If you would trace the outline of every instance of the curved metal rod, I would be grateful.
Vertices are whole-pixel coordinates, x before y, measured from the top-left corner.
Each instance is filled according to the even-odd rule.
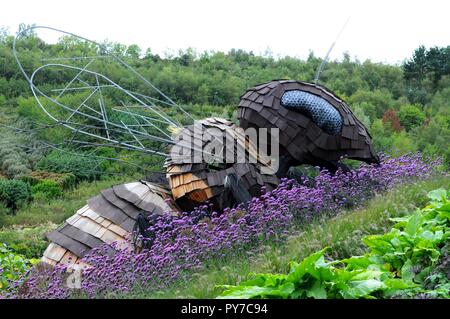
[[[82,74],[87,74],[96,78],[100,78],[108,83],[112,87],[118,90],[140,104],[141,106],[157,115],[162,121],[157,121],[179,128],[181,125],[166,115],[164,111],[158,109],[150,100],[161,101],[152,97],[127,90],[116,83],[106,76],[98,72],[88,70],[87,67],[94,61],[95,57],[90,57],[91,59],[87,65],[83,68],[59,63],[51,63],[43,65],[34,70],[32,74],[28,75],[20,61],[17,49],[17,41],[24,33],[38,28],[51,30],[80,39],[95,45],[99,49],[105,52],[122,66],[129,70],[141,80],[169,102],[163,102],[168,105],[175,106],[179,108],[191,118],[190,114],[186,112],[172,100],[156,87],[120,58],[109,52],[104,45],[98,43],[72,33],[49,27],[41,26],[33,26],[18,33],[13,42],[13,53],[19,68],[27,80],[34,97],[45,114],[62,126],[85,135],[115,144],[120,144],[130,149],[142,151],[163,156],[167,156],[167,154],[151,150],[147,150],[140,142],[136,136],[144,137],[147,139],[151,139],[159,143],[174,143],[170,135],[166,133],[158,126],[152,123],[152,119],[141,114],[136,114],[149,125],[165,135],[168,139],[150,134],[142,125],[139,130],[134,129],[133,126],[129,126],[124,123],[121,125],[108,121],[105,113],[106,111],[104,107],[99,112],[85,104],[89,98],[99,90],[99,84],[97,80],[97,87],[88,84],[86,88],[90,88],[94,91],[76,109],[72,107],[65,105],[56,100],[60,96],[65,92],[76,79],[82,82],[79,76]],[[44,93],[36,84],[36,76],[40,71],[52,67],[56,67],[78,71],[78,73],[60,92],[56,99],[53,98]],[[124,130],[120,133],[130,134],[140,145],[138,146],[120,141],[113,138],[108,138],[92,133],[80,128],[76,128],[68,122],[74,114],[102,123],[107,131],[107,135],[109,135],[109,125]],[[41,100],[42,97],[71,113],[70,117],[64,121],[56,117],[44,105]],[[85,107],[97,114],[102,115],[101,119],[90,114],[80,111],[81,107]],[[143,101],[138,95],[142,96],[147,102]],[[109,57],[103,55],[100,57]]]
[[[81,112],[78,110],[68,107],[42,92],[34,83],[34,79],[37,73],[43,69],[47,67],[55,66],[67,68],[77,70],[82,70],[82,68],[67,65],[59,64],[46,64],[35,69],[31,76],[30,81],[31,89],[33,93],[39,104],[46,114],[54,120],[58,122],[62,121],[58,119],[49,113],[39,100],[36,93],[37,92],[48,100],[67,110],[69,110],[81,115],[95,120],[104,121],[89,114]],[[146,105],[143,101],[133,95],[116,83],[105,76],[97,72],[86,70],[83,71],[92,75],[101,77],[119,90],[123,92],[131,97],[141,104]],[[167,124],[173,125],[179,127],[178,125],[158,112],[153,110],[157,115],[158,115],[167,120]],[[110,122],[107,123],[117,127],[121,127],[120,125]],[[156,141],[161,138],[155,137]],[[167,140],[163,140],[161,141],[167,142]],[[140,131],[135,131],[136,133]]]
[[[113,54],[103,45],[72,33],[49,27],[41,26],[35,26],[25,29],[18,33],[13,42],[13,53],[19,68],[27,80],[34,97],[45,114],[62,126],[67,128],[76,133],[78,133],[110,143],[115,147],[124,148],[130,150],[135,150],[151,154],[161,155],[165,158],[168,154],[146,148],[137,137],[154,141],[162,145],[169,144],[173,144],[176,142],[167,134],[165,134],[168,139],[152,135],[140,125],[137,119],[138,127],[142,130],[137,130],[130,126],[122,122],[122,125],[107,120],[104,109],[101,104],[101,113],[86,105],[87,100],[100,89],[99,78],[107,82],[112,87],[127,95],[139,103],[142,107],[151,111],[161,118],[165,124],[171,125],[177,127],[181,126],[169,117],[162,111],[157,111],[158,107],[151,101],[161,101],[152,97],[128,90],[127,90],[101,73],[86,69],[92,62],[95,57],[88,57],[92,60],[83,68],[59,63],[51,63],[45,64],[35,69],[30,76],[28,75],[21,63],[17,50],[17,40],[26,32],[40,28],[54,31],[74,37],[95,45],[97,49],[107,53],[110,57],[137,76],[141,80],[168,101],[164,104],[175,106],[182,110],[187,116],[193,120],[193,117],[162,92],[130,66],[121,59]],[[52,67],[56,67],[78,71],[78,74],[63,88],[58,96],[59,97],[63,94],[76,79],[84,84],[89,88],[90,86],[93,91],[85,101],[76,108],[65,105],[43,92],[35,82],[36,76],[40,71]],[[129,142],[120,141],[110,137],[106,138],[100,135],[85,130],[88,126],[73,122],[69,122],[74,114],[102,123],[109,136],[109,131],[113,132],[119,129],[119,133],[131,135],[138,144],[134,145]],[[51,111],[46,108],[40,98],[44,98],[67,111],[72,113],[69,118],[64,121],[54,116]],[[82,74],[87,74],[96,78],[97,82],[97,86],[92,86],[78,77]],[[152,123],[152,119],[141,114],[134,114],[133,117],[137,116],[146,121],[146,123],[161,132],[160,128]],[[79,110],[84,106],[103,118],[100,118]],[[94,129],[100,129],[99,127],[93,126],[89,126]],[[94,146],[94,143],[86,142],[90,145]],[[146,100],[148,102],[143,101],[139,96]],[[102,58],[109,56],[101,55]],[[199,149],[204,153],[204,149]]]
[[[23,34],[31,30],[38,29],[45,29],[57,32],[71,36],[85,41],[95,45],[104,51],[107,55],[100,56],[103,57],[110,56],[134,74],[146,84],[171,103],[171,105],[175,106],[180,109],[183,113],[193,120],[195,119],[174,101],[155,86],[143,76],[133,68],[117,56],[110,52],[106,47],[106,46],[97,42],[75,34],[70,32],[51,27],[45,26],[32,26],[23,30],[17,34],[13,41],[13,54],[18,64],[20,69],[28,81],[30,83],[30,79],[26,73],[17,55],[16,44],[18,38]]]

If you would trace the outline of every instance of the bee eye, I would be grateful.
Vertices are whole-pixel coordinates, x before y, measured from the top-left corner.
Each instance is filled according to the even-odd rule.
[[[311,93],[299,90],[292,90],[284,93],[281,99],[281,104],[287,108],[302,113],[311,118],[314,123],[327,133],[335,136],[341,132],[343,123],[342,117],[338,110],[327,101],[324,99]]]

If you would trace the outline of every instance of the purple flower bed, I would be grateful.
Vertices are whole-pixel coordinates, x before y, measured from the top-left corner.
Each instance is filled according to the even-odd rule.
[[[154,234],[154,241],[152,247],[138,254],[125,250],[119,250],[112,256],[106,254],[106,247],[100,247],[84,258],[85,262],[92,266],[83,272],[81,289],[73,290],[65,286],[65,270],[62,266],[51,270],[35,271],[25,279],[15,283],[16,290],[8,297],[31,298],[66,298],[80,294],[96,298],[126,293],[137,286],[149,291],[162,289],[167,286],[203,266],[208,260],[245,252],[267,241],[281,240],[288,235],[294,226],[307,222],[314,217],[323,215],[334,216],[344,208],[359,206],[378,193],[404,182],[410,182],[415,179],[422,179],[431,177],[438,162],[424,162],[420,154],[409,154],[395,159],[383,158],[380,166],[365,165],[349,173],[338,172],[335,176],[323,170],[313,181],[313,186],[308,186],[289,180],[283,180],[277,189],[251,201],[246,209],[228,209],[220,214],[215,212],[209,213],[209,207],[205,205],[179,217],[160,216],[151,230]]]

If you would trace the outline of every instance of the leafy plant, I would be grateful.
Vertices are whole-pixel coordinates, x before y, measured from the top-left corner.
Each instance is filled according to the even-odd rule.
[[[60,197],[63,195],[63,191],[61,186],[56,183],[52,181],[44,181],[32,186],[32,195],[33,199],[38,200],[42,200],[46,201]]]
[[[31,198],[31,193],[30,186],[26,183],[22,181],[18,180],[0,180],[0,200],[5,204],[7,208],[11,209],[13,215],[19,207],[27,203]]]
[[[0,243],[6,244],[12,252],[22,255],[27,258],[40,258],[45,250],[49,243],[45,236],[45,234],[55,229],[57,225],[53,223],[46,223],[33,227],[15,226],[1,229],[0,234]]]
[[[407,217],[393,218],[396,223],[390,232],[382,235],[367,236],[362,240],[369,248],[368,254],[335,261],[326,261],[324,255],[328,248],[324,248],[304,259],[299,263],[291,262],[289,274],[257,274],[253,279],[243,282],[236,286],[222,286],[226,289],[218,298],[368,298],[409,297],[413,296],[450,298],[450,279],[448,275],[448,240],[450,236],[450,192],[443,189],[437,189],[428,194],[430,201],[429,205]]]
[[[74,187],[76,183],[76,179],[74,175],[70,173],[59,173],[44,171],[34,171],[20,179],[28,183],[33,186],[39,183],[46,181],[50,181],[56,184],[65,190]]]
[[[5,289],[9,286],[11,282],[20,278],[25,272],[29,270],[32,265],[35,265],[40,261],[36,259],[28,259],[18,254],[13,253],[4,243],[0,247],[0,290]]]
[[[78,156],[71,153],[67,153],[54,150],[38,162],[37,167],[42,170],[59,173],[72,173],[76,178],[77,182],[84,180],[92,181],[93,180],[99,179],[102,172],[99,167],[100,163],[99,160],[94,157],[84,156]]]

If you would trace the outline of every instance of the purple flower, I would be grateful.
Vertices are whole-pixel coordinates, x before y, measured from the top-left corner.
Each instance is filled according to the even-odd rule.
[[[108,246],[104,245],[92,251],[82,260],[91,266],[83,272],[81,289],[68,289],[65,284],[67,275],[64,267],[58,266],[51,270],[34,270],[29,276],[18,281],[12,287],[8,297],[25,298],[67,298],[79,294],[95,298],[130,292],[136,286],[151,291],[162,289],[180,278],[187,278],[190,271],[198,270],[208,259],[219,258],[240,253],[249,253],[249,247],[256,249],[266,241],[284,241],[299,224],[306,223],[318,215],[335,216],[344,208],[360,206],[376,194],[403,183],[410,182],[413,178],[422,179],[432,176],[439,161],[430,162],[423,161],[420,154],[408,154],[398,158],[382,157],[381,165],[377,166],[363,165],[357,169],[348,173],[339,171],[333,176],[323,169],[310,186],[302,185],[292,180],[283,179],[278,187],[273,191],[264,193],[260,198],[253,198],[246,209],[239,208],[225,209],[222,213],[214,212],[210,213],[210,206],[206,204],[175,218],[169,215],[159,216],[152,228],[155,238],[152,247],[137,253],[115,247],[116,253],[112,256],[107,254]]]

